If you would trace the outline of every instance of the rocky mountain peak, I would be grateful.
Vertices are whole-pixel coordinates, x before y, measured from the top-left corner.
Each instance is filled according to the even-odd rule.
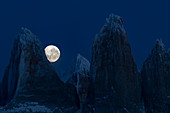
[[[72,75],[78,73],[82,73],[84,75],[83,73],[88,73],[90,70],[90,64],[88,60],[81,55],[79,54],[77,54],[76,58],[73,59],[72,64],[71,64],[63,75],[63,76],[60,77],[60,78],[63,82],[67,82],[68,80],[72,78]]]
[[[77,92],[76,94],[76,89],[73,85],[69,85],[65,84],[59,79],[58,75],[54,69],[47,60],[45,56],[44,50],[42,47],[40,40],[29,30],[23,27],[20,33],[15,40],[14,43],[11,54],[11,56],[9,64],[6,69],[3,79],[2,84],[2,93],[1,97],[4,99],[0,102],[0,104],[4,105],[8,103],[8,107],[12,105],[13,106],[20,107],[19,105],[22,103],[31,102],[35,102],[47,107],[51,108],[49,109],[54,109],[54,105],[56,107],[73,107],[76,109],[76,98]],[[48,104],[44,105],[44,103],[45,102]]]
[[[90,64],[88,60],[79,54],[77,54],[77,56],[75,68],[75,72],[88,71],[90,71]]]
[[[66,82],[72,84],[76,87],[77,92],[80,102],[80,107],[81,111],[84,111],[85,109],[85,107],[87,103],[87,97],[89,90],[89,79],[90,65],[89,61],[81,55],[79,54],[76,55],[78,56],[74,59],[72,64],[73,64],[68,70],[64,76],[68,79],[67,80]]]
[[[140,90],[141,92],[140,83],[140,78],[138,70],[132,54],[130,45],[127,36],[126,32],[123,26],[123,23],[121,17],[111,14],[104,25],[104,26],[100,32],[96,35],[93,45],[92,50],[92,54],[90,74],[90,78],[93,82],[92,85],[94,86],[96,102],[96,112],[118,112],[125,108],[121,107],[124,106],[130,112],[139,112],[141,107],[140,102]],[[99,103],[102,103],[103,106],[101,108]],[[137,108],[138,105],[139,108]],[[132,111],[135,110],[137,111]]]
[[[10,101],[15,95],[19,94],[19,92],[23,92],[23,88],[25,90],[29,90],[28,85],[30,85],[30,81],[35,81],[35,79],[32,79],[32,77],[37,76],[37,71],[38,73],[41,71],[40,68],[43,65],[47,67],[49,66],[47,60],[45,60],[45,55],[44,55],[42,46],[39,40],[31,31],[26,28],[22,28],[21,31],[15,39],[11,53],[10,61],[8,66],[7,67],[3,78],[2,85],[4,89],[9,89],[3,91],[4,95],[4,99],[2,103],[3,104],[4,104]]]
[[[170,80],[170,76],[169,78],[170,73],[169,69],[170,65],[170,59],[169,52],[167,52],[163,43],[162,44],[162,40],[156,40],[155,46],[153,48],[151,53],[148,57],[144,62],[141,72],[142,80],[142,94],[144,99],[145,109],[146,113],[148,113],[152,112],[156,113],[160,111],[166,113],[170,112],[169,111],[168,107],[169,109],[170,102],[167,98],[167,97],[170,93],[168,89],[170,88],[169,82]]]
[[[154,47],[152,51],[152,53],[165,53],[166,51],[165,45],[163,43],[161,39],[157,39]]]
[[[33,53],[42,57],[42,55],[45,59],[43,52],[43,48],[42,45],[40,41],[37,37],[37,36],[34,35],[29,29],[25,28],[21,28],[21,31],[20,32],[15,39],[13,47],[13,51],[11,52],[16,52],[23,51],[29,54],[29,53]],[[17,49],[19,50],[16,50]]]
[[[17,40],[22,44],[24,45],[29,43],[33,43],[37,42],[40,43],[40,41],[38,39],[29,29],[25,28],[21,28],[21,31],[18,35],[16,39]]]
[[[109,18],[107,18],[105,23],[102,29],[101,28],[101,33],[109,32],[110,30],[110,33],[113,32],[118,34],[119,35],[123,34],[124,36],[126,33],[126,32],[123,26],[123,21],[121,17],[113,14],[110,14]]]
[[[115,27],[115,24],[117,24],[121,26],[123,26],[123,21],[121,17],[117,15],[113,14],[111,14],[110,13],[109,18],[106,18],[106,22],[105,25],[107,25],[111,27]],[[117,26],[116,25],[116,27],[117,27]]]

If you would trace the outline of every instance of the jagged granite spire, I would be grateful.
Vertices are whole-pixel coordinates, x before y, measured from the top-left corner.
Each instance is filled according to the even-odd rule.
[[[170,89],[170,58],[169,54],[166,50],[164,45],[162,42],[162,40],[157,40],[153,49],[152,50],[151,54],[149,56],[144,62],[141,72],[142,78],[142,96],[144,100],[146,113],[152,113],[150,112],[156,113],[160,112],[169,113],[170,111],[170,100],[168,97],[168,95],[170,95],[169,87]]]
[[[165,53],[166,51],[165,45],[163,43],[161,39],[157,39],[154,47],[152,50],[152,53]]]
[[[60,79],[64,82],[68,82],[68,81],[72,82],[69,80],[73,80],[71,79],[73,74],[78,73],[82,73],[84,75],[85,74],[86,76],[88,72],[89,74],[90,68],[90,64],[88,60],[81,55],[79,54],[77,54],[76,58],[73,59],[72,63],[68,68],[61,78]],[[72,84],[76,85],[75,84],[74,81]]]
[[[69,107],[73,107],[69,111],[74,113],[77,108],[76,106],[76,102],[78,102],[78,98],[76,101],[77,92],[76,94],[76,89],[72,85],[64,84],[59,78],[57,74],[50,64],[47,60],[45,56],[44,50],[38,38],[29,30],[23,27],[20,33],[15,40],[14,43],[9,64],[5,72],[5,73],[2,84],[3,90],[2,96],[4,100],[0,103],[3,104],[8,104],[4,107],[10,112],[10,109],[18,108],[18,110],[21,104],[26,104],[28,103],[35,102],[46,107],[47,108],[52,111],[57,107],[60,109],[65,109]],[[14,108],[10,108],[11,105]],[[22,112],[27,112],[25,111],[19,111]],[[28,106],[25,107],[28,108]],[[48,111],[43,111],[46,112]]]
[[[22,87],[24,87],[23,82],[25,78],[26,81],[28,76],[24,76],[22,80],[18,83],[24,72],[26,71],[25,68],[27,66],[31,63],[36,63],[41,60],[45,60],[42,58],[43,54],[42,47],[40,43],[40,42],[35,35],[33,35],[31,31],[25,28],[22,28],[20,33],[15,39],[13,47],[9,64],[7,68],[6,69],[2,83],[4,96],[4,101],[3,99],[2,104],[6,104],[7,103],[14,97],[15,93],[19,93],[15,91],[23,88]],[[21,87],[16,86],[18,85],[21,84]],[[33,59],[36,59],[36,61],[33,61]],[[33,74],[33,72],[29,73],[32,74]],[[27,62],[26,64],[25,66],[25,62]]]
[[[106,18],[106,22],[102,29],[101,28],[101,33],[103,33],[107,31],[107,30],[111,31],[115,33],[119,33],[117,34],[121,35],[119,34],[123,35],[121,34],[125,35],[126,33],[126,32],[123,26],[123,21],[121,17],[117,15],[111,14],[110,13],[109,18]]]
[[[78,96],[80,101],[80,109],[82,113],[86,113],[87,112],[85,107],[87,106],[87,97],[89,88],[88,84],[89,86],[89,79],[90,65],[89,61],[81,55],[79,54],[78,53],[75,59],[74,59],[72,64],[65,74],[64,77],[69,79],[65,82],[72,84],[76,87]]]
[[[90,64],[88,60],[81,55],[79,54],[77,54],[76,64],[75,69],[75,71],[79,72],[84,71],[85,71],[89,72],[90,70]]]
[[[132,112],[137,113],[142,112],[140,104],[141,104],[140,99],[140,94],[141,90],[140,85],[140,75],[139,73],[131,51],[130,45],[127,38],[127,34],[123,26],[123,22],[121,17],[117,16],[118,15],[111,14],[107,20],[106,18],[106,22],[100,33],[96,35],[96,37],[93,44],[92,53],[91,65],[90,76],[94,84],[95,95],[96,103],[95,101],[96,112],[105,112],[109,113],[118,112]]]

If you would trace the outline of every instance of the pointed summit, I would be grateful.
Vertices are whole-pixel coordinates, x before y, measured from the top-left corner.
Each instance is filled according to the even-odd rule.
[[[1,104],[5,104],[9,102],[13,97],[21,92],[23,92],[23,88],[25,90],[29,89],[28,87],[29,83],[31,83],[30,80],[33,82],[34,81],[31,77],[36,76],[35,73],[41,70],[39,69],[40,65],[47,64],[47,62],[45,62],[45,59],[42,47],[40,42],[36,36],[29,30],[25,28],[22,28],[21,31],[15,39],[14,42],[13,47],[11,52],[11,56],[9,64],[7,67],[3,78],[2,85],[4,89],[3,93],[4,99]]]
[[[25,28],[22,27],[20,32],[17,37],[16,40],[18,39],[22,44],[26,44],[26,42],[36,42],[40,43],[39,39],[32,33],[29,29]]]
[[[158,45],[164,47],[165,46],[162,41],[162,39],[157,39],[156,42],[155,46],[156,45]]]
[[[105,23],[100,32],[100,33],[97,34],[95,38],[93,46],[94,45],[98,45],[96,44],[103,42],[100,40],[104,40],[102,41],[108,43],[107,46],[108,47],[110,47],[112,45],[112,41],[108,42],[105,41],[108,40],[114,40],[121,46],[116,46],[119,47],[123,46],[129,43],[127,38],[127,34],[125,30],[123,25],[123,21],[121,17],[113,14],[112,14],[108,17],[110,18],[107,18]]]
[[[9,64],[5,71],[2,83],[3,88],[3,99],[4,99],[1,103],[1,104],[5,104],[9,102],[15,95],[25,87],[28,75],[30,75],[34,74],[35,71],[32,71],[38,67],[39,66],[35,66],[36,63],[37,65],[41,62],[45,61],[45,57],[44,56],[42,47],[40,42],[36,36],[29,30],[25,28],[22,28],[21,31],[15,39],[14,42],[13,47],[11,52],[11,56]],[[26,73],[27,71],[27,75]]]
[[[101,33],[109,32],[110,30],[110,34],[112,32],[119,34],[118,35],[122,34],[125,35],[126,33],[126,32],[123,26],[123,21],[121,17],[113,14],[110,14],[109,18],[106,19],[106,22],[101,30]]]
[[[20,34],[29,34],[34,35],[29,29],[22,27],[21,30]]]
[[[169,78],[170,72],[169,68],[170,66],[170,56],[168,50],[167,52],[165,46],[162,42],[162,40],[156,40],[155,46],[153,48],[151,53],[148,57],[144,62],[141,72],[142,80],[142,95],[144,100],[145,108],[146,113],[150,113],[151,112],[156,113],[159,111],[166,113],[169,113],[170,111],[170,110],[168,111],[170,101],[168,102],[167,96],[170,95],[170,91],[168,90],[170,87],[170,76]]]
[[[75,72],[88,71],[90,71],[90,64],[88,60],[79,54],[77,54],[76,64],[75,68]]]
[[[114,25],[117,25],[115,24],[122,26],[123,26],[123,21],[121,17],[117,15],[111,14],[110,13],[109,18],[106,18],[106,22],[105,25],[112,27],[119,27]]]
[[[140,78],[136,63],[135,62],[132,54],[130,45],[127,37],[126,32],[123,26],[123,22],[121,17],[117,16],[118,15],[111,14],[106,20],[106,22],[104,26],[100,32],[96,35],[93,45],[92,50],[92,54],[90,72],[90,80],[92,80],[93,81],[92,86],[94,86],[95,102],[96,108],[96,112],[119,112],[125,108],[130,112],[140,112],[139,108],[141,107],[140,102]],[[101,104],[102,102],[102,106],[101,108]]]
[[[65,75],[65,81],[68,83],[73,84],[76,88],[77,92],[80,102],[80,108],[83,112],[85,109],[85,108],[87,101],[87,97],[89,89],[89,79],[90,65],[89,61],[85,58],[79,54],[77,54],[77,56],[74,60],[72,64],[73,64],[68,70],[65,74],[64,77]]]
[[[36,102],[39,104],[46,106],[49,109],[54,109],[54,107],[63,108],[72,107],[71,111],[75,109],[77,109],[76,104],[76,98],[77,92],[76,94],[76,89],[74,86],[65,84],[59,79],[58,75],[54,69],[52,67],[47,60],[45,56],[44,50],[39,39],[29,30],[23,27],[20,33],[15,40],[14,43],[11,54],[11,56],[9,64],[5,72],[2,83],[2,96],[3,100],[0,103],[0,104],[4,105],[7,104],[7,107],[12,106],[19,109],[21,103],[29,103]],[[44,105],[44,102],[49,104],[48,105]]]
[[[71,64],[63,75],[60,79],[64,82],[66,82],[70,79],[71,79],[73,74],[78,73],[82,73],[84,75],[83,73],[86,73],[90,71],[90,64],[88,60],[81,55],[79,54],[78,53],[75,59],[73,59],[72,64]]]
[[[161,39],[157,39],[154,47],[152,51],[152,53],[163,53],[161,52],[165,53],[166,51],[165,45],[163,43]]]

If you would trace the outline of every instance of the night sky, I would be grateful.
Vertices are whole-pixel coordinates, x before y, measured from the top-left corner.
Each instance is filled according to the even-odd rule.
[[[54,65],[60,71],[66,68],[71,62],[74,57],[79,53],[90,61],[91,55],[91,49],[94,38],[104,24],[106,19],[111,12],[122,17],[123,19],[125,28],[127,32],[129,41],[131,45],[132,50],[134,57],[139,69],[141,69],[143,62],[149,54],[154,45],[156,39],[161,38],[166,46],[166,49],[170,47],[170,0],[151,0],[133,1],[129,2],[126,0],[74,0],[6,0],[0,0],[0,46],[1,50],[0,63],[0,73],[2,77],[5,67],[8,65],[12,48],[13,43],[15,38],[20,31],[21,27],[25,27],[31,30],[34,34],[38,36],[44,48],[48,45],[51,44],[58,46],[61,52],[61,58]]]

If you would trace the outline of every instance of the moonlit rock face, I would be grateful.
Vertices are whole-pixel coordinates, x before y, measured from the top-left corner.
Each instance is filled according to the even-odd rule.
[[[50,45],[45,48],[45,52],[47,59],[51,62],[55,62],[59,59],[60,55],[60,51],[57,47],[53,45]]]
[[[116,16],[118,15],[111,14],[107,20],[100,33],[97,34],[93,44],[90,71],[90,80],[92,80],[89,91],[93,95],[89,95],[88,97],[93,96],[95,97],[95,100],[93,100],[89,98],[91,102],[95,101],[95,112],[97,113],[99,112],[116,113],[120,112],[121,113],[125,112],[134,113],[141,113],[140,110],[142,108],[140,97],[140,90],[141,92],[140,85],[140,75],[139,73],[131,51],[131,49],[126,32],[123,26],[123,22],[121,18],[122,17]]]

